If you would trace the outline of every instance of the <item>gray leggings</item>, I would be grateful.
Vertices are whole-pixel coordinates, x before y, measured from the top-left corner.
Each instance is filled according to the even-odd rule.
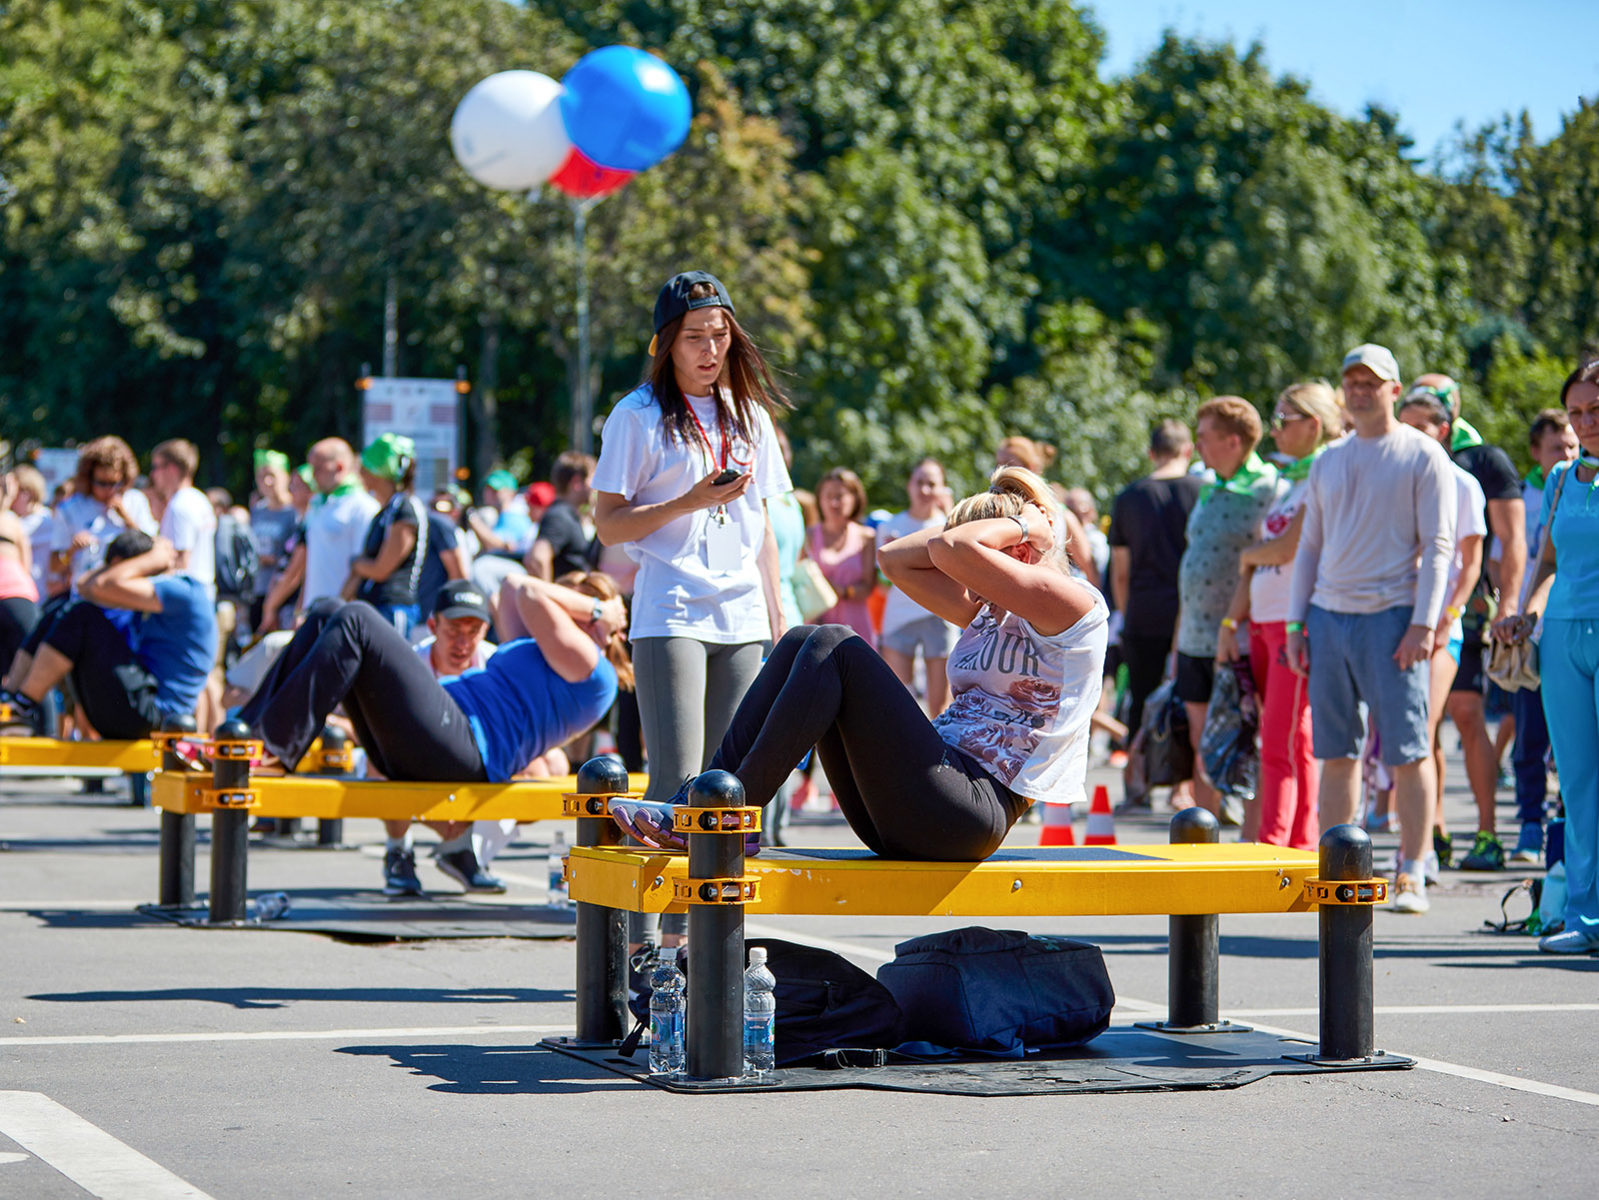
[[[670,800],[683,781],[704,771],[749,687],[760,671],[765,643],[715,644],[684,637],[645,637],[632,640],[637,696],[650,779],[646,799],[656,803]],[[663,917],[663,932],[681,932],[687,925],[682,914]],[[634,942],[644,927],[633,913],[630,928]]]

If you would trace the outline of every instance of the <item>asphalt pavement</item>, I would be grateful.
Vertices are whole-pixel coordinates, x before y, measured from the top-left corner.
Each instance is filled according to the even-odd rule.
[[[793,1196],[1352,1195],[1360,1191],[1457,1197],[1591,1194],[1599,1120],[1599,959],[1539,956],[1534,939],[1483,932],[1503,893],[1529,872],[1446,873],[1426,917],[1375,914],[1378,1046],[1421,1060],[1410,1072],[1273,1077],[1232,1091],[995,1098],[846,1090],[727,1096],[671,1095],[538,1048],[541,1037],[572,1031],[573,950],[570,941],[497,938],[358,944],[302,933],[183,928],[135,912],[156,895],[157,814],[64,782],[0,781],[0,1134],[0,1197],[305,1197],[720,1196],[769,1192]],[[1222,917],[1222,1016],[1316,1039],[1316,919],[1303,915]],[[1166,920],[1133,918],[1032,920],[1024,927],[1085,938],[1103,946],[1118,998],[1117,1023],[1164,1015]],[[347,823],[345,851],[251,848],[251,891],[378,887],[382,830],[376,822]],[[752,930],[829,945],[874,970],[903,938],[966,921],[760,917]],[[550,825],[530,826],[495,865],[521,901],[542,902]],[[848,828],[823,815],[796,824],[796,843],[849,844]],[[1117,819],[1120,841],[1164,842],[1166,814]],[[1448,806],[1456,828],[1470,827],[1468,798],[1452,790]],[[424,864],[424,883],[444,894],[459,890]],[[1501,797],[1500,828],[1514,830],[1512,805]],[[1020,825],[1012,839],[1035,843],[1039,827]],[[197,873],[203,891],[208,859],[202,842]],[[1377,836],[1379,860],[1395,839]]]

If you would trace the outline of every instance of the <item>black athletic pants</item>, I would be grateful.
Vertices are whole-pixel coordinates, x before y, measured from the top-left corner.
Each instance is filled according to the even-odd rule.
[[[741,703],[709,766],[734,772],[744,785],[747,805],[765,806],[808,749],[815,747],[845,818],[870,849],[885,857],[941,861],[980,861],[994,852],[1028,804],[989,776],[977,761],[942,740],[911,693],[867,642],[845,625],[792,627],[779,641]]]
[[[484,781],[488,776],[465,714],[405,638],[369,604],[325,599],[312,605],[304,621],[239,714],[286,767],[297,763],[321,732],[330,713],[341,703],[372,765],[388,779],[427,781]]]
[[[1123,633],[1121,640],[1122,659],[1128,669],[1128,703],[1127,724],[1132,736],[1140,729],[1147,698],[1160,686],[1165,674],[1172,647],[1172,636],[1140,636]]]
[[[0,599],[0,676],[9,673],[14,659],[39,621],[39,609],[34,601],[20,596]]]
[[[122,632],[112,625],[102,608],[69,594],[50,601],[21,648],[35,655],[41,645],[49,645],[72,663],[71,684],[86,718],[103,739],[130,740],[145,737],[162,723],[164,715],[156,705],[157,681],[137,659]]]

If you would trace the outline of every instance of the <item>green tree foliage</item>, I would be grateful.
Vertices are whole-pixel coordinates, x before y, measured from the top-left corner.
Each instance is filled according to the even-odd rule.
[[[925,453],[942,457],[958,487],[978,486],[1001,436],[1016,432],[1060,446],[1055,476],[1109,493],[1142,468],[1148,424],[1225,390],[1265,404],[1292,379],[1332,375],[1348,345],[1374,339],[1393,346],[1406,373],[1444,369],[1466,382],[1469,418],[1519,453],[1519,423],[1548,402],[1573,354],[1595,342],[1599,105],[1584,103],[1546,143],[1514,117],[1467,136],[1430,172],[1413,159],[1393,112],[1343,118],[1313,102],[1303,81],[1272,76],[1262,51],[1168,37],[1126,80],[1102,79],[1103,39],[1087,7],[1069,0],[597,0],[587,5],[479,0],[14,0],[0,9],[0,438],[54,442],[116,429],[141,448],[179,432],[201,442],[207,478],[243,484],[249,448],[272,441],[295,453],[324,432],[358,433],[357,373],[380,360],[385,289],[398,295],[401,373],[477,377],[476,457],[544,466],[566,443],[576,368],[572,207],[562,197],[495,194],[469,181],[448,153],[448,116],[470,85],[493,71],[526,66],[558,77],[589,47],[624,41],[658,51],[688,80],[697,113],[686,145],[589,211],[594,387],[599,415],[642,374],[654,290],[672,271],[702,265],[722,275],[791,394],[799,480],[839,462],[860,470],[877,502],[896,503],[906,469]]]

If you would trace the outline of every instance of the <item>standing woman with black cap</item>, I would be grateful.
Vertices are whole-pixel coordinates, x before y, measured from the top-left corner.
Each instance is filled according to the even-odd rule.
[[[598,535],[605,545],[621,545],[639,565],[630,617],[638,700],[649,763],[649,799],[668,800],[684,780],[700,772],[760,669],[764,644],[783,635],[777,550],[765,503],[790,491],[771,415],[788,406],[754,344],[739,326],[726,291],[716,277],[697,271],[674,276],[661,290],[655,306],[650,368],[645,382],[618,401],[603,428],[601,452],[591,482]]]

